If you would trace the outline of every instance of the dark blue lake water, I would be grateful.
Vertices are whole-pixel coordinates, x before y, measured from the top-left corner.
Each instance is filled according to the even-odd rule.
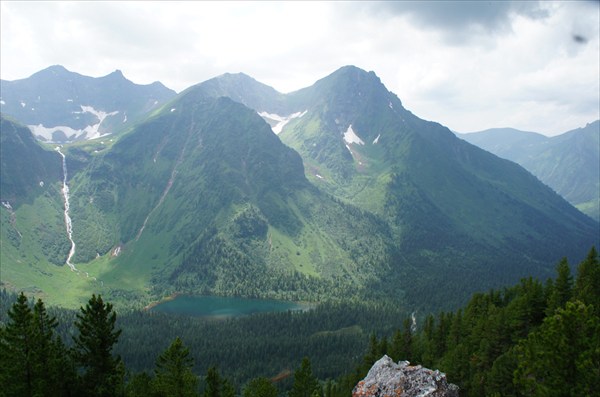
[[[230,297],[206,296],[198,296],[180,295],[175,298],[161,303],[155,306],[151,310],[153,311],[202,317],[229,318],[264,312],[278,312],[292,310],[306,310],[310,305],[293,302],[271,300],[253,299]]]

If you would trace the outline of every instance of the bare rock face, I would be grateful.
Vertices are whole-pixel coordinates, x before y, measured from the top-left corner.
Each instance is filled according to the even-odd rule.
[[[353,397],[459,397],[459,390],[458,386],[447,382],[445,374],[437,370],[431,370],[418,365],[412,367],[408,361],[400,361],[397,365],[389,356],[385,355],[374,364],[365,378],[356,385],[353,391]]]

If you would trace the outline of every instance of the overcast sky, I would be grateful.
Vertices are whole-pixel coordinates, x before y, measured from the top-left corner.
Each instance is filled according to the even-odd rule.
[[[142,85],[158,81],[179,92],[192,85],[227,72],[243,72],[282,92],[289,92],[310,85],[344,65],[352,64],[377,74],[388,89],[398,95],[407,109],[422,118],[439,122],[458,132],[468,132],[497,127],[510,127],[553,135],[584,126],[600,117],[600,7],[598,1],[524,2],[456,2],[442,1],[407,2],[142,2],[16,2],[1,0],[1,31],[0,78],[17,81],[56,63],[83,75],[101,77],[119,68],[129,80]]]

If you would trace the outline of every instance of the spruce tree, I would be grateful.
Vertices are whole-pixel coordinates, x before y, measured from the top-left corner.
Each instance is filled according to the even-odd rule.
[[[213,366],[208,369],[207,374],[205,379],[206,385],[203,395],[205,397],[221,397],[221,378],[218,371],[216,367]]]
[[[262,377],[252,379],[244,388],[243,391],[243,397],[277,397],[278,392],[277,389],[269,379]]]
[[[0,374],[0,382],[4,393],[7,397],[16,396],[29,397],[34,395],[33,327],[33,315],[26,296],[22,292],[16,301],[8,312],[9,321],[6,326],[1,329],[0,336],[0,353],[1,357]]]
[[[546,318],[538,330],[534,331],[525,339],[520,342],[516,348],[518,367],[514,374],[514,381],[523,395],[532,396],[556,397],[597,396],[600,385],[600,318],[593,314],[591,305],[586,305],[580,301],[566,303],[564,308],[558,309],[553,315]]]
[[[180,338],[178,336],[167,349],[157,358],[155,370],[154,389],[158,396],[173,397],[190,397],[197,396],[198,380],[192,371],[194,363],[192,357],[190,357],[189,349],[184,346]]]
[[[598,253],[594,247],[592,247],[587,256],[580,264],[578,268],[575,291],[575,298],[587,304],[593,305],[596,315],[600,315],[600,264],[598,256]]]
[[[312,397],[315,392],[319,393],[319,384],[317,378],[313,375],[310,361],[308,357],[304,357],[301,364],[300,368],[295,371],[294,376],[294,382],[292,388],[289,393],[289,397]]]
[[[62,342],[55,334],[55,329],[57,326],[56,318],[49,315],[42,300],[38,299],[33,309],[32,328],[32,343],[33,349],[32,353],[34,380],[34,392],[36,396],[58,396],[68,394],[73,385],[74,375],[73,367],[70,361],[70,355]]]
[[[551,291],[546,312],[549,316],[552,314],[558,309],[564,306],[571,297],[573,288],[573,279],[570,268],[566,258],[563,258],[558,264],[556,269],[557,273],[557,277],[553,284],[552,291]]]
[[[112,397],[117,395],[123,382],[123,372],[120,368],[120,357],[112,356],[112,350],[122,331],[116,329],[116,314],[113,310],[113,306],[109,303],[104,303],[100,295],[93,295],[85,307],[80,309],[81,313],[77,314],[75,325],[79,331],[79,335],[74,338],[76,359],[83,372],[80,381],[80,392],[91,397]]]

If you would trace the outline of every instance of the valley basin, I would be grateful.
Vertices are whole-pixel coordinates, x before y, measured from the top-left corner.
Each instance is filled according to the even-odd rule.
[[[161,302],[153,306],[148,310],[166,313],[199,317],[216,318],[228,318],[244,316],[256,313],[293,311],[310,309],[313,305],[306,303],[261,299],[256,299],[236,297],[204,296],[178,295],[170,299]]]

